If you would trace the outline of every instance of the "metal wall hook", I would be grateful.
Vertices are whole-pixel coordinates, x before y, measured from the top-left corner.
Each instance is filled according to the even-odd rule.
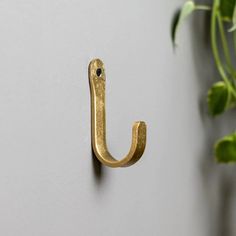
[[[127,167],[133,164],[138,161],[141,157],[144,151],[146,143],[146,126],[145,122],[141,121],[135,122],[132,129],[132,142],[130,150],[127,156],[120,160],[117,160],[113,157],[112,157],[107,148],[106,139],[106,130],[105,107],[105,82],[106,78],[105,75],[105,71],[103,62],[99,59],[95,59],[90,62],[89,67],[89,77],[91,97],[91,114],[92,144],[93,150],[96,156],[100,162],[107,166],[112,167]]]

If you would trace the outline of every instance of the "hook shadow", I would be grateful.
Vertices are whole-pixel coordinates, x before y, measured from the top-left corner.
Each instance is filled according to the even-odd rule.
[[[92,149],[91,150],[92,163],[93,169],[93,175],[95,180],[97,184],[101,184],[102,181],[104,177],[104,168],[103,166],[96,157]]]

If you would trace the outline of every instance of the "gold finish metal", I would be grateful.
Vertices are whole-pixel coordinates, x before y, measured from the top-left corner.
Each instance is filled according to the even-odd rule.
[[[127,167],[132,165],[140,159],[145,149],[146,141],[146,126],[145,122],[141,121],[135,122],[132,129],[132,142],[130,150],[127,156],[120,160],[116,160],[116,159],[112,157],[107,148],[106,139],[106,133],[105,110],[105,82],[106,80],[105,75],[105,71],[103,62],[99,59],[95,59],[90,62],[89,67],[89,77],[91,96],[91,115],[92,143],[94,153],[101,163],[107,166],[112,167]]]

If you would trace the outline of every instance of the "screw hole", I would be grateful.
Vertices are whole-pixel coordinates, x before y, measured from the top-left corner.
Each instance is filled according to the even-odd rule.
[[[96,71],[96,75],[99,77],[100,77],[102,73],[102,69],[100,68],[99,67]]]

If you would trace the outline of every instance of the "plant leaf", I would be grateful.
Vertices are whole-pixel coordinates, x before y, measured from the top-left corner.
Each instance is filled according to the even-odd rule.
[[[230,21],[232,20],[235,6],[236,0],[221,0],[220,3],[220,8],[221,16],[226,20]]]
[[[223,163],[236,162],[236,133],[235,133],[228,135],[223,138],[216,143],[215,146],[215,156],[217,161]]]
[[[229,93],[227,85],[222,81],[216,83],[209,89],[207,99],[208,107],[209,111],[213,116],[218,115],[225,111],[227,108],[228,103],[229,99]]]
[[[195,9],[195,3],[192,1],[187,1],[183,6],[181,10],[176,14],[174,20],[173,19],[172,30],[172,40],[174,47],[176,44],[176,35],[179,28],[179,27],[186,17],[190,15]]]

